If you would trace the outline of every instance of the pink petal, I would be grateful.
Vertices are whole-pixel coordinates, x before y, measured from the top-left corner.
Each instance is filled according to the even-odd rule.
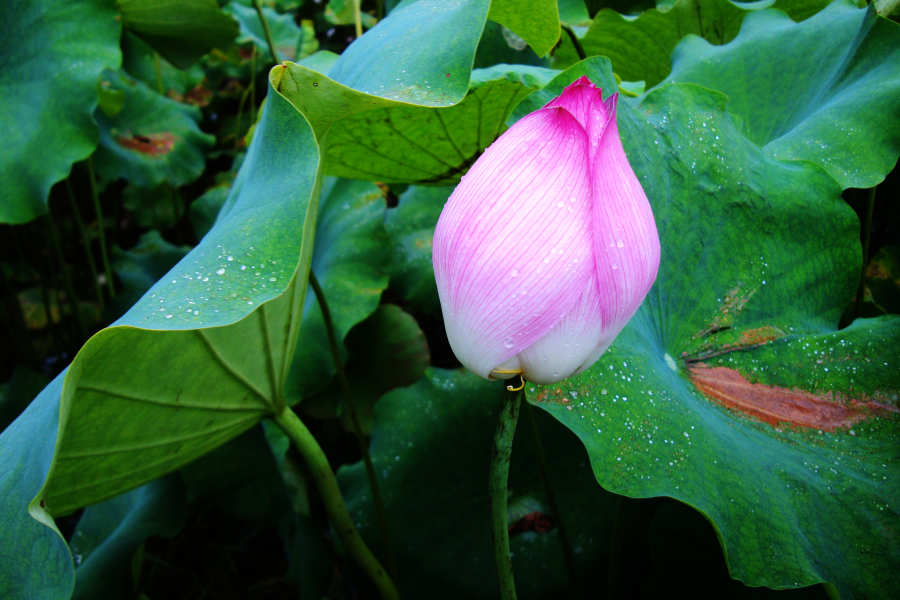
[[[603,303],[595,276],[591,276],[578,301],[555,327],[533,344],[518,355],[523,374],[527,381],[539,384],[547,384],[554,383],[586,369],[596,361],[602,352],[597,352],[597,341],[601,339],[602,331],[602,316],[601,307]]]
[[[433,257],[436,278],[450,344],[459,360],[475,373],[487,379],[495,367],[519,353],[550,331],[580,298],[592,271],[592,227],[588,145],[584,130],[566,109],[547,107],[525,117],[498,139],[473,166],[446,204],[435,231]]]
[[[578,121],[586,131],[591,144],[591,152],[596,148],[609,120],[608,108],[602,100],[601,89],[597,88],[586,76],[582,76],[578,80],[567,86],[561,95],[548,103],[545,107],[562,107],[569,111]]]
[[[604,298],[603,315],[604,327],[600,345],[609,345],[637,310],[656,278],[660,257],[660,245],[654,217],[648,200],[626,157],[620,138],[616,118],[617,93],[606,101],[609,118],[593,157],[594,239],[595,258],[600,292]]]

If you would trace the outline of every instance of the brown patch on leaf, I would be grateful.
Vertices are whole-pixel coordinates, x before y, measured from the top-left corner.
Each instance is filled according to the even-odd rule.
[[[516,522],[509,525],[508,530],[509,534],[519,533],[529,531],[534,531],[538,533],[542,533],[551,531],[556,527],[552,516],[536,511],[527,514]]]
[[[185,94],[184,101],[188,104],[203,107],[207,106],[210,102],[213,96],[213,91],[202,85],[197,85]]]
[[[829,431],[850,425],[875,413],[900,412],[896,407],[871,400],[853,400],[831,392],[817,395],[797,388],[789,389],[750,382],[736,370],[724,367],[709,367],[701,362],[690,367],[691,378],[695,386],[706,396],[729,409],[735,410],[775,427],[782,423],[794,426]]]
[[[747,292],[739,286],[729,291],[724,298],[719,311],[708,328],[695,334],[694,338],[701,338],[725,329],[730,329],[736,316],[743,310],[747,303],[755,294],[757,290],[755,288]]]
[[[128,149],[153,157],[158,157],[167,154],[173,149],[176,137],[171,132],[163,132],[154,134],[142,135],[138,134],[117,136],[116,141],[119,145]]]
[[[682,355],[686,363],[695,363],[727,352],[760,346],[784,336],[785,332],[776,327],[767,325],[761,327],[742,331],[739,338],[732,343],[716,344],[714,338],[691,356],[684,352]]]
[[[890,279],[891,277],[889,270],[886,266],[873,260],[868,266],[866,272],[866,276],[871,278],[886,279]]]

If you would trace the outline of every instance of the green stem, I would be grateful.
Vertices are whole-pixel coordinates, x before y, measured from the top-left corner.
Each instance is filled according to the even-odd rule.
[[[100,204],[95,175],[92,163],[92,159],[89,156],[86,161],[92,196],[98,227],[98,235],[101,251],[101,256],[103,263],[107,286],[111,298],[115,298],[115,292],[112,271],[110,265],[108,251],[106,241],[103,215]]]
[[[272,60],[277,64],[280,62],[277,55],[268,23],[264,16],[259,0],[254,0],[253,4],[262,25],[266,39],[270,52],[272,55]]]
[[[575,557],[561,511],[555,495],[550,476],[550,471],[534,415],[534,411],[527,399],[522,404],[531,435],[536,457],[548,500],[559,536],[572,585],[574,599],[583,597],[578,580]]]
[[[399,595],[393,583],[361,538],[350,517],[343,499],[336,479],[326,456],[308,429],[290,408],[286,407],[280,414],[272,416],[273,421],[286,433],[303,457],[309,467],[318,488],[335,531],[349,554],[359,565],[376,586],[385,600],[399,600]]]
[[[360,38],[363,34],[361,16],[361,4],[362,0],[352,0],[354,5],[354,17],[355,23],[356,37]]]
[[[89,268],[91,273],[100,310],[104,310],[105,304],[102,289],[100,285],[97,268],[91,250],[91,245],[79,211],[72,186],[70,180],[66,178],[65,183],[71,207],[82,241],[85,251]]]
[[[609,564],[607,584],[607,600],[619,600],[621,593],[619,576],[621,568],[621,563],[626,527],[627,514],[629,507],[629,499],[624,496],[619,496],[617,504],[615,517],[611,539]]]
[[[372,495],[384,547],[387,564],[392,580],[398,582],[396,562],[390,538],[386,515],[379,486],[365,437],[353,399],[348,381],[341,358],[333,323],[325,295],[314,273],[310,270],[309,281],[319,304],[323,317],[333,360],[342,392],[350,414],[364,463]]]
[[[83,321],[79,305],[63,253],[58,231],[51,214],[48,214],[46,218],[55,255],[58,262],[66,291],[68,302],[72,311],[79,340],[78,341],[79,345],[87,340],[87,330]]]
[[[574,31],[569,25],[561,23],[560,25],[563,30],[567,33],[581,61],[587,58],[586,53],[580,41]]]
[[[860,318],[863,308],[865,296],[866,282],[866,276],[869,259],[869,246],[871,234],[872,220],[876,187],[868,189],[869,193],[867,200],[866,209],[863,217],[861,241],[863,252],[863,259],[860,280],[855,302],[855,318]]]
[[[495,562],[500,584],[502,600],[516,600],[516,595],[514,578],[510,555],[507,508],[508,488],[507,484],[509,465],[515,429],[521,403],[519,390],[514,391],[517,385],[506,385],[493,444],[490,473],[490,493],[492,534]],[[511,380],[522,384],[521,378],[517,377]]]

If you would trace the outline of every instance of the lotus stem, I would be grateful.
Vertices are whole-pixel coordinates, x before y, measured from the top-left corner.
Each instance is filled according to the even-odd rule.
[[[87,261],[94,285],[100,310],[103,311],[105,304],[102,289],[100,285],[97,268],[91,250],[90,244],[85,227],[78,208],[73,188],[69,179],[65,179],[65,183],[71,207],[77,227],[79,230],[85,250]]]
[[[260,4],[260,0],[254,0],[253,4],[261,23],[272,58],[275,64],[279,64],[279,59],[274,45],[269,26],[263,12]]]
[[[310,270],[309,279],[322,313],[330,348],[338,379],[353,425],[363,459],[384,546],[386,560],[391,578],[394,582],[398,583],[396,562],[390,538],[386,515],[380,490],[364,433],[361,425],[341,358],[333,323],[325,295],[314,273]]]
[[[55,255],[59,265],[68,301],[74,318],[77,334],[79,338],[78,343],[79,346],[87,340],[87,330],[84,324],[72,281],[64,257],[58,231],[51,214],[48,213],[46,220]]]
[[[301,454],[309,467],[314,480],[322,498],[333,527],[347,551],[376,586],[385,600],[399,600],[400,596],[392,581],[360,536],[351,519],[343,499],[335,476],[325,454],[309,430],[289,407],[285,407],[280,413],[271,417],[290,439]]]
[[[357,39],[361,37],[363,34],[361,16],[361,4],[362,0],[352,0],[354,7],[354,15],[356,35]]]
[[[521,403],[521,395],[518,386],[506,385],[493,444],[490,473],[490,494],[492,533],[495,560],[500,586],[502,600],[513,600],[517,598],[510,554],[507,509],[509,463],[515,430]]]
[[[550,471],[531,404],[526,399],[522,404],[531,435],[540,473],[551,510],[559,536],[572,586],[574,598],[583,598],[578,580],[575,557],[561,511],[551,482]]]
[[[560,25],[562,30],[564,30],[568,35],[581,61],[587,58],[586,52],[585,51],[573,29],[567,24],[561,23]]]
[[[97,188],[94,170],[92,160],[89,156],[86,161],[93,202],[97,220],[98,230],[98,235],[101,251],[101,256],[103,263],[107,286],[111,298],[115,298],[115,291],[112,271],[110,265],[108,251],[106,241],[103,216],[99,200],[99,194]]]

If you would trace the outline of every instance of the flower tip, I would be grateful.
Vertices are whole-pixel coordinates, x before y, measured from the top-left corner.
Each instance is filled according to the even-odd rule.
[[[590,79],[590,78],[583,74],[582,76],[565,88],[567,89],[579,85],[583,85],[587,84],[591,87],[596,87]]]

